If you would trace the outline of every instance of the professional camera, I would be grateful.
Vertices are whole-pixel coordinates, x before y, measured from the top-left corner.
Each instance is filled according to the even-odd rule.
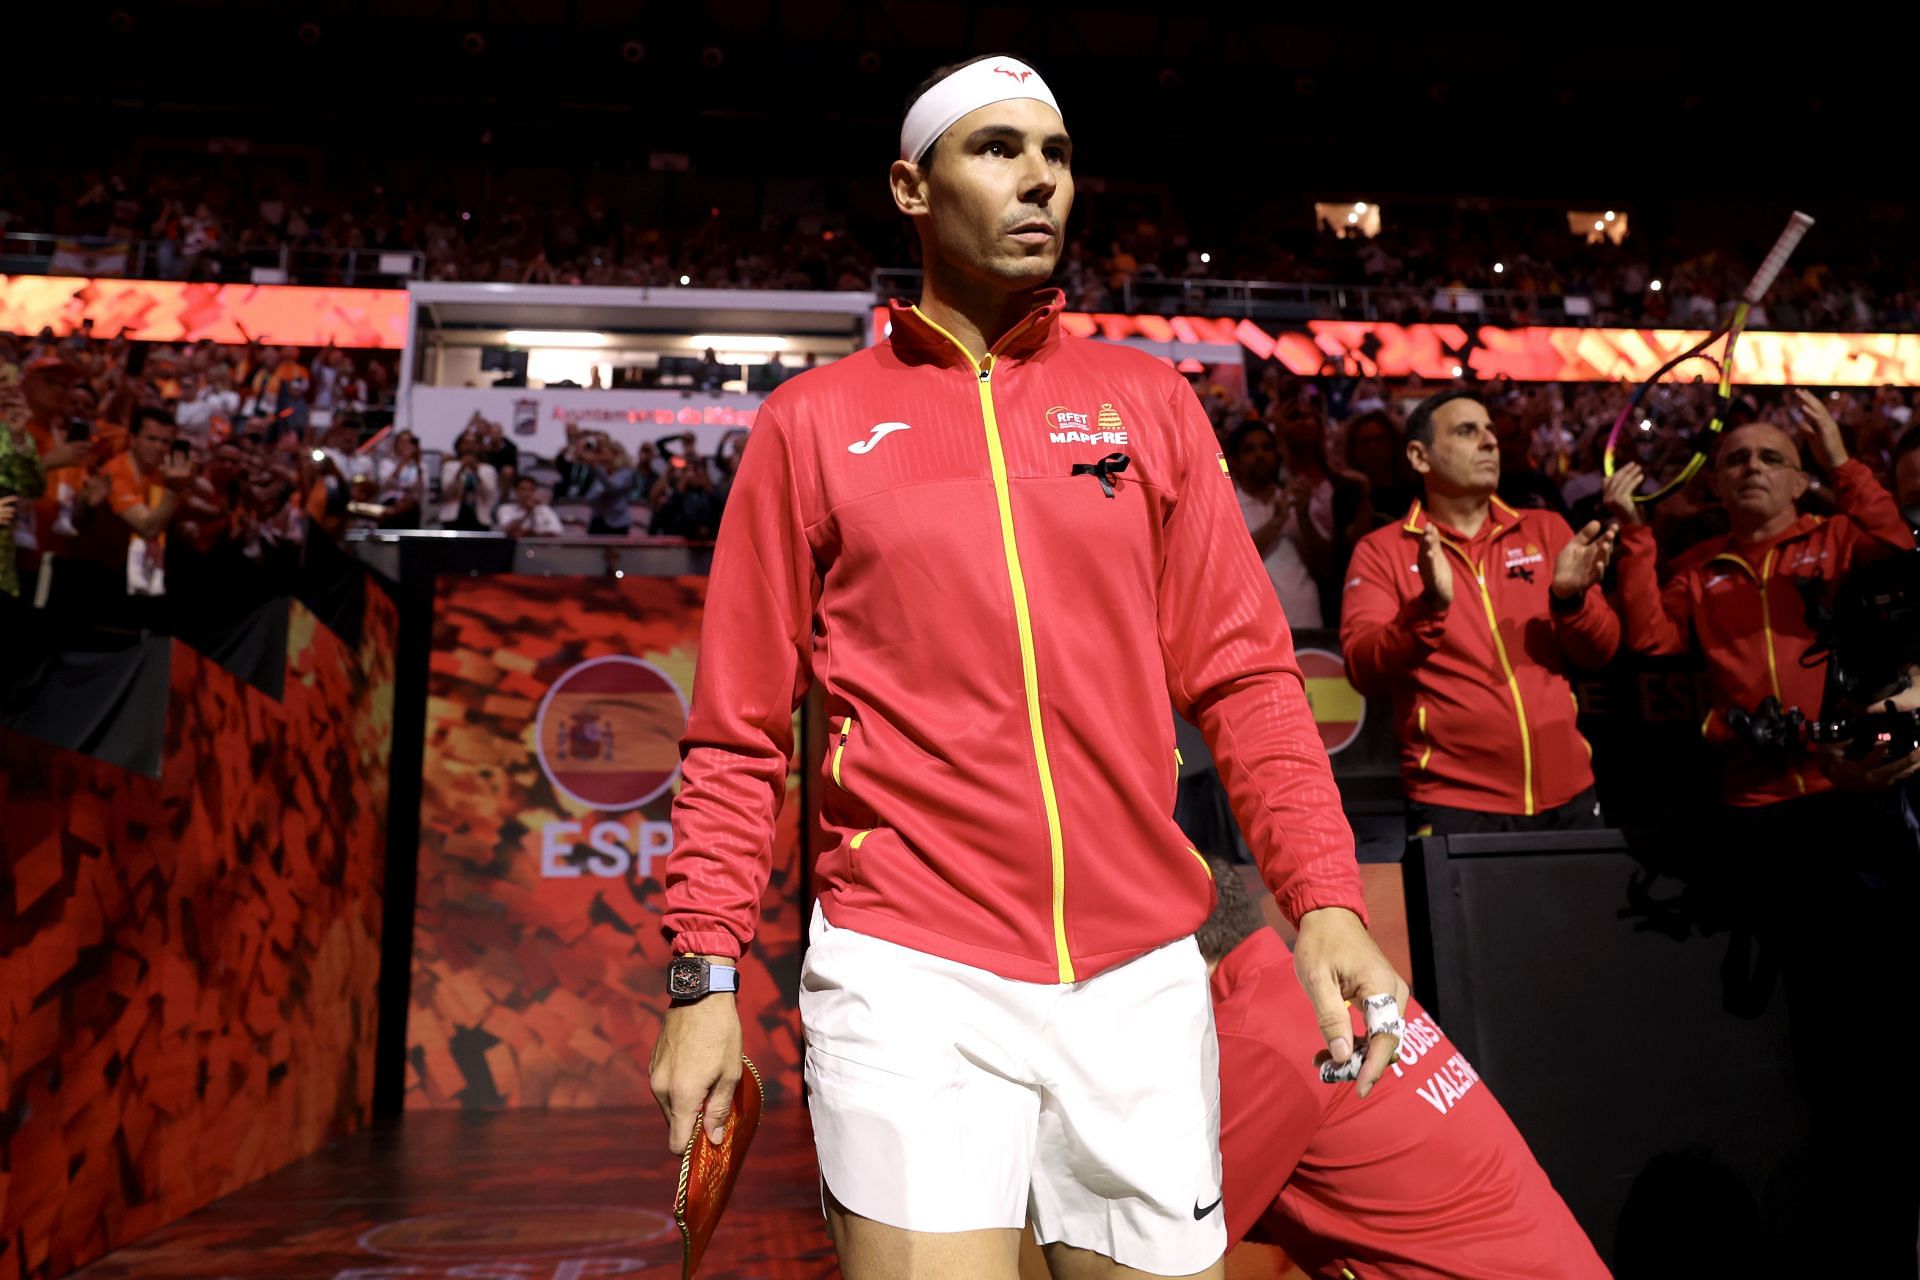
[[[1911,688],[1920,669],[1920,550],[1884,557],[1857,566],[1840,585],[1829,605],[1808,596],[1808,616],[1817,638],[1803,660],[1809,666],[1825,661],[1827,670],[1826,691],[1818,719],[1808,720],[1800,708],[1785,708],[1771,696],[1750,711],[1737,709],[1728,713],[1728,724],[1756,752],[1779,759],[1803,752],[1810,745],[1841,745],[1849,758],[1863,757],[1879,746],[1889,758],[1920,751],[1920,710],[1897,709],[1891,700]]]

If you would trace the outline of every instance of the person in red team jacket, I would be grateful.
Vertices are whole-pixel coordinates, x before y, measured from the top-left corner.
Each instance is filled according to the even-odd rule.
[[[847,1277],[1016,1276],[1020,1231],[1030,1219],[1059,1276],[1223,1275],[1216,1068],[1205,967],[1191,936],[1214,902],[1211,872],[1171,819],[1177,779],[1169,701],[1204,732],[1267,881],[1300,931],[1295,966],[1342,1063],[1356,1051],[1345,999],[1388,1005],[1367,1040],[1360,1087],[1376,1083],[1395,1051],[1404,986],[1368,935],[1353,846],[1280,609],[1248,538],[1212,428],[1183,377],[1154,357],[1064,333],[1052,275],[1073,196],[1072,145],[1050,89],[1025,63],[997,55],[937,73],[909,103],[890,188],[921,236],[926,270],[920,305],[894,302],[888,341],[782,383],[758,412],[717,541],[667,867],[665,923],[678,956],[651,1075],[675,1152],[687,1145],[700,1107],[716,1135],[740,1069],[734,962],[753,936],[792,749],[793,706],[819,680],[832,735],[823,777],[821,891],[800,983],[807,1082],[831,1234]]]
[[[1710,702],[1701,727],[1709,741],[1731,747],[1721,798],[1734,809],[1752,809],[1819,795],[1833,785],[1810,760],[1758,753],[1741,741],[1729,715],[1754,712],[1766,698],[1818,719],[1825,690],[1826,661],[1805,661],[1816,640],[1808,609],[1808,591],[1828,598],[1857,560],[1914,548],[1913,536],[1899,508],[1864,463],[1850,458],[1838,425],[1815,395],[1797,390],[1793,401],[1811,424],[1804,437],[1828,478],[1837,515],[1832,519],[1798,510],[1810,480],[1800,464],[1800,442],[1779,425],[1765,421],[1745,423],[1727,432],[1716,450],[1714,476],[1732,531],[1690,549],[1680,558],[1663,588],[1656,570],[1658,549],[1634,496],[1645,478],[1638,464],[1629,463],[1610,477],[1604,490],[1608,509],[1621,520],[1619,590],[1628,646],[1646,654],[1698,653],[1707,666]]]
[[[1633,496],[1643,480],[1637,465],[1624,467],[1609,479],[1604,498],[1622,522],[1618,579],[1628,645],[1644,653],[1696,653],[1705,667],[1708,700],[1702,733],[1723,749],[1722,802],[1696,850],[1695,896],[1726,904],[1739,946],[1731,996],[1751,1009],[1769,997],[1776,968],[1786,998],[1793,1054],[1811,1111],[1813,1160],[1820,1169],[1876,1169],[1862,1179],[1813,1178],[1784,1268],[1807,1272],[1829,1266],[1832,1222],[1849,1221],[1848,1261],[1858,1275],[1913,1278],[1920,1213],[1920,1176],[1904,1161],[1882,1169],[1884,1150],[1909,1148],[1920,1133],[1920,1111],[1909,1090],[1848,1090],[1828,1079],[1834,1001],[1913,969],[1914,890],[1912,821],[1868,794],[1893,787],[1914,773],[1915,761],[1879,746],[1858,761],[1824,760],[1801,742],[1757,743],[1735,725],[1771,698],[1776,711],[1822,716],[1828,659],[1816,651],[1815,617],[1857,563],[1911,551],[1915,539],[1894,501],[1863,462],[1850,458],[1839,426],[1816,396],[1795,390],[1786,407],[1798,410],[1798,432],[1766,419],[1737,425],[1719,441],[1712,478],[1732,529],[1681,554],[1663,587],[1656,571],[1657,549]],[[1803,440],[1826,475],[1836,515],[1826,517],[1798,510],[1810,482],[1800,460]],[[1745,961],[1747,934],[1758,946],[1758,959]]]
[[[1601,825],[1588,746],[1576,727],[1578,708],[1566,671],[1567,660],[1590,669],[1606,664],[1619,645],[1619,621],[1597,587],[1612,552],[1616,532],[1595,521],[1576,533],[1554,512],[1510,508],[1495,495],[1500,476],[1499,445],[1487,409],[1470,391],[1452,390],[1428,398],[1408,417],[1407,457],[1424,484],[1424,502],[1416,500],[1404,521],[1368,533],[1353,551],[1343,600],[1341,638],[1351,682],[1366,695],[1391,694],[1398,729],[1410,832],[1428,834],[1566,829]]]
[[[1405,1036],[1389,1075],[1364,1099],[1346,1084],[1326,1085],[1305,1055],[1320,1039],[1316,1014],[1291,976],[1292,956],[1230,864],[1213,860],[1220,901],[1196,937],[1210,969],[1221,1077],[1223,1183],[1229,1242],[1249,1238],[1282,1246],[1292,1262],[1315,1277],[1373,1280],[1605,1280],[1607,1269],[1487,1085],[1416,1001],[1407,1010]]]

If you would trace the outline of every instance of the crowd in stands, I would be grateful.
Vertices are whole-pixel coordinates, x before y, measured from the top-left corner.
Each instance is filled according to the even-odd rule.
[[[39,607],[65,626],[136,630],[222,615],[279,592],[355,528],[497,531],[513,536],[665,536],[710,541],[716,534],[746,432],[734,431],[707,457],[689,432],[631,446],[600,430],[572,429],[556,458],[525,457],[501,425],[477,413],[444,458],[423,450],[413,432],[393,429],[393,354],[285,347],[154,344],[42,335],[0,339],[0,610]]]
[[[1295,626],[1338,626],[1344,574],[1354,547],[1369,531],[1404,519],[1419,491],[1406,459],[1405,426],[1408,413],[1422,398],[1446,387],[1409,380],[1298,378],[1270,364],[1243,393],[1206,373],[1192,378],[1234,475],[1248,526]],[[1499,497],[1514,509],[1544,508],[1578,525],[1602,515],[1603,456],[1607,435],[1631,388],[1609,384],[1494,384],[1479,385],[1500,447]],[[1854,456],[1920,518],[1920,433],[1908,434],[1917,410],[1911,388],[1823,392]],[[1727,527],[1705,474],[1653,509],[1663,551],[1672,556]],[[1796,414],[1780,389],[1752,388],[1735,398],[1732,423]],[[1815,473],[1812,504],[1828,502]]]
[[[310,541],[360,528],[496,531],[512,536],[715,537],[747,432],[734,430],[705,455],[690,434],[640,441],[576,427],[554,458],[527,455],[500,424],[477,412],[445,455],[424,450],[413,432],[391,429],[392,356],[330,349],[158,345],[45,336],[0,341],[0,593],[91,617],[107,598],[190,594],[198,583],[272,578],[302,561]],[[1248,372],[1216,368],[1192,377],[1233,473],[1250,532],[1296,627],[1338,626],[1343,576],[1354,547],[1368,531],[1403,519],[1417,493],[1403,441],[1407,409],[1437,388],[1414,381],[1296,377],[1274,363]],[[1500,498],[1514,508],[1546,508],[1578,524],[1602,509],[1601,449],[1626,390],[1609,384],[1495,384],[1481,387],[1501,449]],[[1834,392],[1827,401],[1855,456],[1920,515],[1920,450],[1907,434],[1916,410],[1908,389]],[[1724,528],[1724,518],[1702,482],[1656,508],[1662,548],[1671,554]],[[1754,388],[1736,402],[1736,421],[1777,411],[1780,393]]]
[[[262,251],[363,249],[418,252],[426,279],[715,288],[865,290],[878,267],[911,267],[917,247],[900,220],[758,212],[753,224],[718,204],[686,218],[639,218],[605,195],[533,201],[510,194],[484,201],[415,197],[377,186],[351,194],[309,189],[281,180],[158,174],[136,182],[105,170],[28,184],[0,171],[0,230],[149,242],[142,268],[161,277],[241,280]],[[1729,248],[1637,233],[1619,242],[1571,233],[1565,211],[1410,204],[1387,209],[1377,236],[1342,236],[1333,224],[1312,225],[1296,208],[1255,210],[1228,233],[1193,231],[1170,195],[1105,194],[1089,188],[1076,209],[1059,277],[1076,309],[1116,311],[1184,282],[1235,280],[1364,287],[1369,316],[1406,322],[1453,317],[1453,290],[1499,291],[1498,319],[1507,324],[1562,316],[1552,304],[1577,295],[1596,324],[1707,326],[1723,313],[1753,264]],[[1876,256],[1831,266],[1858,246],[1815,242],[1806,249],[1749,321],[1754,328],[1860,331],[1910,328],[1920,317],[1920,272],[1911,261]],[[301,283],[332,283],[325,266]]]
[[[36,605],[75,627],[143,628],[191,602],[200,615],[240,608],[283,587],[315,554],[313,547],[344,531],[350,494],[341,469],[364,434],[391,420],[396,369],[391,354],[254,345],[152,344],[43,333],[33,338],[0,335],[0,597],[9,611]]]

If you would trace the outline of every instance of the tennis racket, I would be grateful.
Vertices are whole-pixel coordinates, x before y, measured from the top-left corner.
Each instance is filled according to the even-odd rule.
[[[1722,431],[1731,401],[1734,345],[1744,328],[1751,307],[1761,300],[1815,219],[1796,210],[1744,290],[1727,324],[1707,335],[1701,342],[1669,361],[1637,388],[1614,422],[1603,457],[1604,473],[1610,477],[1618,466],[1637,461],[1648,478],[1634,501],[1653,504],[1675,492],[1701,469]],[[1709,354],[1719,344],[1719,354]]]

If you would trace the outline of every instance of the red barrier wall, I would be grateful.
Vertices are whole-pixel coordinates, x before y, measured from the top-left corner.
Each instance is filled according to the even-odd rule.
[[[396,618],[384,595],[369,590],[363,638],[357,653],[294,605],[285,700],[277,703],[179,643],[173,647],[163,774],[157,781],[0,730],[0,1049],[0,1090],[6,1095],[5,1166],[0,1171],[0,1278],[56,1277],[364,1125],[371,1109]]]

